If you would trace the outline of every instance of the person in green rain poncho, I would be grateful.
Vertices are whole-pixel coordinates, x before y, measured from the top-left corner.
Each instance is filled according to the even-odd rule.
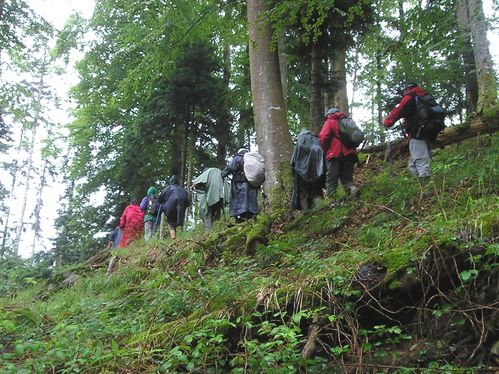
[[[220,169],[214,167],[205,169],[202,174],[192,181],[192,186],[191,188],[197,192],[199,201],[199,212],[200,218],[204,220],[204,226],[205,230],[209,231],[212,229],[214,220],[220,217],[223,207],[229,200],[230,196],[228,183],[222,178]]]

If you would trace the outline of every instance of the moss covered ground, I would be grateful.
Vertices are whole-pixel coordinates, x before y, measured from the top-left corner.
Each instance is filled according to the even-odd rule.
[[[0,298],[0,372],[22,373],[39,372],[84,373],[117,372],[267,373],[382,372],[456,372],[470,370],[496,370],[498,363],[493,347],[499,339],[497,322],[499,204],[498,136],[476,138],[432,152],[433,181],[423,191],[416,180],[407,174],[404,159],[388,164],[371,155],[355,173],[362,192],[358,199],[352,200],[341,194],[320,204],[309,212],[278,211],[260,215],[255,221],[235,226],[220,223],[213,233],[182,233],[176,241],[139,242],[119,252],[115,271],[107,276],[105,268],[88,270],[81,274],[75,286],[48,290],[42,281],[21,291],[13,298]]]

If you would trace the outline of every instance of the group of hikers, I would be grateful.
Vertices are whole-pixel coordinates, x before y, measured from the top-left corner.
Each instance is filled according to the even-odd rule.
[[[356,148],[363,142],[364,136],[353,120],[337,108],[330,108],[325,114],[325,121],[318,136],[305,129],[301,131],[297,137],[291,163],[293,181],[292,208],[305,210],[314,206],[319,200],[324,198],[324,188],[328,197],[334,197],[340,181],[347,194],[355,199],[360,193],[353,180],[354,167],[359,161]],[[197,194],[199,202],[199,213],[204,222],[204,230],[212,230],[214,220],[218,219],[225,213],[224,206],[229,202],[229,214],[238,224],[253,218],[259,213],[257,194],[264,179],[263,159],[258,153],[252,152],[246,146],[239,149],[223,171],[214,167],[208,168],[191,183],[190,189]],[[156,187],[150,187],[139,205],[138,200],[132,199],[130,204],[126,207],[116,228],[109,236],[109,246],[125,247],[144,233],[144,240],[148,240],[155,234],[157,225],[162,225],[162,217],[167,220],[170,238],[175,239],[177,227],[183,226],[186,210],[190,205],[188,193],[179,183],[179,178],[175,175],[171,177],[169,185],[158,195]],[[410,83],[404,86],[402,100],[390,113],[383,123],[385,130],[391,127],[400,119],[404,120],[403,127],[409,142],[410,157],[408,163],[408,170],[418,179],[422,186],[427,183],[431,177],[430,170],[430,157],[427,142],[435,139],[437,134],[444,128],[444,113],[442,107],[415,83]],[[231,175],[230,196],[227,179]]]

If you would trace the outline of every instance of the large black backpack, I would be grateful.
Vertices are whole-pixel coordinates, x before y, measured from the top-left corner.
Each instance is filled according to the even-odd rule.
[[[427,94],[423,96],[414,96],[414,98],[416,105],[418,121],[417,127],[413,134],[416,139],[424,139],[434,141],[440,132],[444,130],[445,126],[445,109],[434,99],[432,95]]]

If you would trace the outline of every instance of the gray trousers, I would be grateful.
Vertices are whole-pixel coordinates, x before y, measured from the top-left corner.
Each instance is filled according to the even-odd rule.
[[[153,221],[148,221],[144,223],[144,237],[145,241],[147,241],[152,237],[153,233]]]
[[[410,157],[408,163],[408,168],[412,175],[419,178],[424,177],[431,177],[430,168],[430,157],[428,148],[427,144],[425,140],[415,139],[410,139],[409,145]]]

